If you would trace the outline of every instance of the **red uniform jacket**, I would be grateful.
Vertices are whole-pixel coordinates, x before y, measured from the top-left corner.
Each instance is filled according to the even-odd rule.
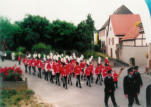
[[[61,65],[59,63],[55,63],[54,69],[55,73],[60,73],[60,69]]]
[[[74,72],[77,77],[78,74],[79,76],[82,71],[81,67],[78,65],[76,65],[75,68]]]
[[[62,67],[61,74],[62,77],[67,76],[68,72],[67,74],[67,66],[65,65]]]
[[[118,80],[118,74],[114,72],[113,75],[114,82],[117,82]]]
[[[85,77],[90,76],[91,72],[89,66],[85,69],[85,74],[87,76]]]
[[[39,60],[37,60],[37,68],[42,68],[43,64],[42,66],[42,62],[39,58]]]
[[[94,74],[93,65],[94,64],[90,64],[89,67],[90,71],[92,75]]]
[[[103,69],[99,66],[97,66],[95,70],[95,74],[97,75],[101,74],[102,70]]]
[[[104,79],[107,75],[107,69],[104,69],[102,73],[104,74],[102,74],[103,76]]]
[[[23,62],[24,65],[27,65],[27,58],[24,58],[22,62]]]
[[[29,59],[27,61],[28,66],[32,66],[32,61],[33,60]]]
[[[18,61],[21,61],[21,56],[18,56]]]

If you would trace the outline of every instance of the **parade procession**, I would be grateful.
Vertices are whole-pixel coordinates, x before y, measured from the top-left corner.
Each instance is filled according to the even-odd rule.
[[[106,107],[109,107],[108,104],[109,97],[111,97],[112,102],[114,106],[115,107],[119,107],[116,102],[114,95],[115,90],[119,89],[118,88],[118,80],[124,69],[125,68],[120,68],[120,70],[119,71],[113,70],[109,60],[107,56],[103,61],[101,57],[96,58],[95,60],[92,55],[89,59],[85,59],[83,55],[79,56],[76,56],[74,52],[70,57],[69,55],[57,54],[50,53],[49,55],[43,55],[35,53],[32,55],[33,54],[28,54],[22,59],[22,63],[23,63],[25,68],[25,72],[38,78],[43,79],[47,81],[51,84],[55,84],[66,89],[68,89],[68,85],[72,86],[73,85],[74,85],[79,88],[86,87],[92,87],[94,83],[95,84],[100,86],[104,85],[105,89],[104,90],[105,95],[104,99]],[[141,76],[139,72],[138,71],[138,66],[133,66],[135,67],[130,67],[127,72],[128,72],[128,75],[124,77],[123,83],[124,93],[127,98],[128,98],[129,104],[128,102],[128,107],[132,107],[132,106],[135,100],[137,105],[141,105],[139,101],[138,96],[140,92],[140,89],[143,85]],[[84,82],[85,85],[81,86],[81,82]]]
[[[42,58],[41,54],[32,54],[34,55],[28,54],[28,55],[24,57],[22,61],[25,67],[25,73],[29,73],[31,75],[36,76],[39,78],[43,78],[47,81],[50,81],[50,83],[53,83],[60,86],[62,82],[64,88],[66,89],[68,88],[67,85],[76,85],[76,87],[82,88],[81,84],[81,80],[84,81],[85,81],[86,86],[91,87],[93,83],[93,82],[99,85],[100,85],[104,84],[102,83],[104,79],[107,75],[107,71],[112,70],[112,68],[107,57],[106,56],[105,62],[102,62],[101,57],[98,57],[97,61],[94,61],[93,56],[86,60],[83,55],[79,56],[79,57],[74,54],[76,53],[74,53],[70,56],[66,55],[65,57],[62,53],[61,55],[57,54],[50,53],[49,55],[43,55],[43,57]],[[118,87],[117,83],[118,77],[119,75],[115,72],[117,71],[113,71],[113,76],[116,87],[117,89]],[[76,78],[76,83],[73,83],[71,79]]]

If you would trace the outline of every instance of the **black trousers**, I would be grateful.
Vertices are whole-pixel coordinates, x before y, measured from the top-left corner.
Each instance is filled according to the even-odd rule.
[[[48,71],[45,71],[45,80],[49,81],[48,80]]]
[[[53,80],[54,76],[53,74],[52,76],[52,71],[50,71],[49,74],[50,82],[53,83],[55,82]]]
[[[56,85],[57,83],[60,87],[60,73],[56,73]]]
[[[91,87],[90,76],[87,76],[87,78],[86,85]]]
[[[18,61],[19,66],[21,63],[21,61]]]
[[[102,80],[100,78],[101,74],[99,74],[97,75],[96,84],[97,84],[99,80],[101,86],[102,84]]]
[[[27,73],[27,65],[23,65],[25,66],[25,73]]]
[[[41,73],[41,68],[38,68],[39,71],[38,76],[40,78],[42,78]]]
[[[77,75],[76,87],[80,86],[79,87],[81,88],[80,75]]]
[[[31,66],[28,66],[29,72],[30,75],[31,73]]]
[[[118,87],[118,81],[114,81],[114,85],[117,89]]]
[[[134,102],[134,97],[136,96],[128,95],[128,107],[132,107]]]
[[[32,68],[34,72],[33,71],[33,75],[36,75],[36,69],[34,65]]]
[[[82,79],[83,81],[84,75],[84,69],[82,69],[81,81]]]
[[[93,83],[94,77],[93,79],[93,74],[91,72],[90,77],[91,83]]]
[[[66,90],[67,88],[67,76],[64,76],[63,79],[63,86]]]
[[[110,96],[112,101],[112,102],[114,106],[117,105],[116,100],[115,102],[114,92],[108,93],[109,92],[105,92],[105,98],[104,102],[105,100],[105,105],[108,106],[108,100]]]
[[[73,75],[69,74],[68,79],[68,84],[72,85],[72,81],[71,76]]]

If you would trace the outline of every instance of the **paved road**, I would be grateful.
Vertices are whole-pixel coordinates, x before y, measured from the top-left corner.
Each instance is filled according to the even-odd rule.
[[[36,95],[40,96],[43,100],[49,103],[51,103],[55,105],[55,107],[104,107],[104,86],[102,86],[94,84],[93,85],[91,88],[86,86],[84,81],[82,81],[82,89],[76,88],[75,85],[75,80],[73,80],[73,86],[69,86],[68,89],[69,90],[66,90],[63,88],[44,80],[45,79],[40,79],[37,77],[27,74],[24,73],[24,77],[27,77],[28,79],[28,87],[35,91]],[[123,77],[128,73],[126,72],[127,68],[125,68],[125,69],[121,76],[119,80],[119,87],[116,91],[115,93],[115,97],[117,102],[120,107],[127,107],[128,101],[125,97],[123,93]],[[151,77],[144,74],[142,74],[143,84],[144,82],[143,88],[142,86],[141,92],[139,97],[141,105],[141,106],[134,105],[134,107],[146,107],[146,86],[147,88],[148,84],[151,84]],[[1,62],[0,60],[0,65],[1,67],[5,66],[9,66],[17,64],[17,62],[15,61],[9,61]],[[109,102],[109,106],[112,107],[114,107],[113,106],[110,99]],[[142,72],[144,71],[144,68],[142,67],[139,69],[141,73]],[[22,69],[24,69],[24,67],[25,66],[21,65]],[[119,70],[119,68],[118,68],[114,68],[112,69]]]

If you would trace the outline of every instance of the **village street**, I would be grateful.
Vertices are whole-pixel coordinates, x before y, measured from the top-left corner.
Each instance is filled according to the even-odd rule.
[[[75,79],[71,80],[73,81],[73,86],[69,86],[68,84],[68,88],[67,90],[62,87],[62,84],[61,87],[54,85],[56,84],[52,84],[48,81],[43,80],[45,79],[40,79],[36,76],[31,75],[27,74],[26,75],[24,71],[24,78],[25,77],[29,78],[28,79],[28,87],[33,90],[34,90],[36,95],[40,97],[46,102],[54,104],[55,107],[104,107],[104,85],[100,86],[100,85],[93,84],[92,87],[86,87],[85,81],[82,81],[82,87],[81,89],[76,87],[75,84]],[[127,68],[125,68],[123,73],[122,73],[120,78],[119,81],[119,88],[116,90],[115,95],[116,100],[117,104],[121,107],[127,107],[128,103],[128,101],[125,97],[123,93],[123,78],[127,73]],[[145,74],[142,74],[143,86],[141,89],[141,92],[139,96],[140,101],[141,105],[139,106],[138,106],[135,104],[134,103],[134,107],[146,107],[146,86],[147,88],[148,84],[151,84],[151,77]],[[18,64],[15,60],[14,62],[12,61],[5,60],[4,62],[0,61],[0,67],[16,65],[15,64],[19,65]],[[138,70],[142,73],[144,72],[144,67],[142,67]],[[113,106],[110,99],[109,102],[109,106],[112,107],[114,107]],[[21,64],[21,68],[24,70],[24,68],[23,64]],[[119,71],[119,68],[112,68],[114,69],[118,71]]]

